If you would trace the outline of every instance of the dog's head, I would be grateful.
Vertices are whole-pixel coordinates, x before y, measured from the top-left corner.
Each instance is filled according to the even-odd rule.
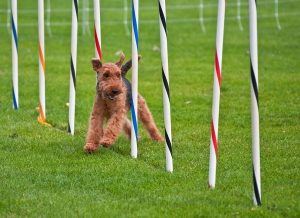
[[[122,53],[119,60],[115,63],[108,63],[102,64],[101,60],[94,58],[92,61],[93,70],[97,73],[97,91],[101,96],[101,97],[106,99],[113,100],[125,91],[124,86],[122,81],[122,77],[121,72],[122,64],[126,56]]]
[[[126,91],[126,87],[125,89],[122,79],[126,76],[127,71],[128,72],[132,65],[132,60],[127,61],[123,66],[123,63],[125,59],[125,56],[122,52],[119,59],[116,63],[107,63],[103,64],[100,60],[96,58],[92,59],[92,63],[93,69],[97,74],[97,88],[96,88],[99,95],[103,98],[113,100],[118,96]],[[140,60],[141,56],[138,56],[138,60]]]

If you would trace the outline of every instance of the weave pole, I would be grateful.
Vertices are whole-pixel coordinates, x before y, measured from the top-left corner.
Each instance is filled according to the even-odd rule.
[[[7,22],[6,24],[8,33],[10,34],[11,32],[11,26],[10,28],[11,24],[11,0],[7,0]]]
[[[72,5],[72,20],[71,41],[71,48],[70,69],[70,86],[69,107],[69,121],[68,130],[71,135],[74,135],[75,129],[75,107],[76,87],[76,73],[77,53],[77,44],[78,24],[78,0],[73,0]]]
[[[100,11],[100,0],[94,0],[94,32],[95,50],[95,57],[101,60],[102,60],[101,40],[101,28]]]
[[[52,1],[48,0],[47,0],[47,4],[46,15],[47,15],[46,24],[48,34],[51,38],[52,35],[51,26],[51,4],[50,2]]]
[[[18,79],[18,35],[17,28],[18,24],[17,13],[17,0],[12,0],[11,3],[11,15],[12,39],[12,79],[13,83],[12,92],[13,105],[13,109],[17,110],[19,107],[19,98]]]
[[[206,31],[205,25],[204,22],[204,15],[203,17],[204,11],[203,13],[204,9],[204,5],[203,0],[200,0],[199,7],[199,21],[201,25],[202,32],[205,33]]]
[[[241,15],[240,10],[241,4],[240,0],[237,0],[237,20],[240,31],[243,31],[243,26],[241,20],[241,16],[240,13]]]
[[[217,162],[218,144],[218,132],[219,112],[220,96],[221,78],[222,60],[223,40],[224,32],[225,10],[225,0],[219,0],[218,5],[218,17],[217,24],[216,47],[215,57],[214,76],[213,96],[212,115],[211,128],[210,149],[209,172],[209,179],[208,184],[210,188],[214,188],[216,181],[216,166]]]
[[[39,111],[38,122],[43,123],[47,122],[46,121],[46,112],[45,91],[45,63],[44,42],[44,0],[39,0],[38,3],[38,24],[39,40],[38,44],[39,48]]]
[[[87,32],[87,34],[90,35],[89,20],[89,0],[82,0],[82,32],[84,36]]]
[[[274,17],[275,15],[277,29],[280,30],[281,30],[281,27],[279,19],[278,4],[278,0],[274,0],[275,6]]]
[[[171,122],[170,102],[169,81],[168,55],[167,35],[166,16],[166,9],[165,0],[159,0],[159,4],[160,26],[160,40],[161,52],[162,70],[162,74],[163,96],[164,114],[165,136],[165,141],[166,147],[165,145],[166,153],[166,170],[169,172],[173,172],[172,146]]]
[[[138,21],[139,1],[137,0],[132,0],[132,82],[132,89],[131,110],[131,154],[132,158],[137,158],[137,149],[138,135],[137,110],[138,104],[137,106],[138,98]]]
[[[261,204],[261,188],[260,165],[260,158],[259,125],[259,108],[258,85],[258,62],[257,39],[257,15],[256,0],[249,0],[249,22],[250,44],[250,62],[251,84],[251,115],[252,137],[252,150],[253,172],[253,200],[254,204],[260,206]]]
[[[128,11],[127,0],[123,0],[123,22],[126,35],[128,36],[130,35],[130,31],[128,25]]]

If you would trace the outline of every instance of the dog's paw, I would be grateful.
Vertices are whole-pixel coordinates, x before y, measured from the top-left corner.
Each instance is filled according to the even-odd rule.
[[[87,143],[84,147],[84,151],[87,153],[92,153],[96,151],[98,147],[96,144],[91,143]]]
[[[113,145],[113,140],[109,138],[103,138],[102,140],[101,138],[100,144],[107,148],[111,147],[112,143]]]
[[[152,134],[151,137],[154,141],[161,143],[164,142],[164,138],[158,133],[154,133],[156,134]]]
[[[163,137],[159,137],[155,139],[154,140],[159,143],[163,143],[165,141]]]

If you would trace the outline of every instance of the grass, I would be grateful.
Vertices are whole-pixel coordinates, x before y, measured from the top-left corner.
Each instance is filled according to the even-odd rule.
[[[20,108],[17,112],[12,109],[11,96],[11,39],[5,27],[6,13],[0,12],[0,124],[0,217],[57,217],[61,216],[114,217],[299,217],[300,187],[299,161],[300,101],[299,91],[300,73],[299,16],[295,16],[300,5],[299,1],[283,1],[279,4],[281,31],[277,30],[273,12],[273,1],[258,2],[260,117],[262,184],[262,206],[258,208],[252,206],[251,141],[250,112],[250,95],[247,4],[242,5],[244,31],[240,32],[235,18],[236,10],[235,4],[227,4],[223,59],[219,136],[219,153],[216,190],[211,190],[207,188],[213,68],[217,6],[204,8],[206,33],[202,33],[198,21],[179,22],[180,18],[198,19],[198,8],[178,9],[167,8],[171,99],[174,160],[174,170],[172,174],[165,172],[165,162],[164,145],[152,142],[140,128],[139,157],[134,161],[130,156],[130,142],[122,135],[111,149],[101,149],[93,155],[86,155],[82,151],[94,94],[95,76],[91,69],[90,60],[94,53],[92,36],[83,36],[80,26],[78,41],[76,118],[76,133],[73,137],[66,133],[67,127],[69,80],[70,25],[52,26],[52,37],[46,35],[46,69],[47,119],[53,125],[52,129],[37,124],[38,79],[37,13],[26,13],[25,9],[37,10],[37,1],[19,1],[19,64]],[[140,23],[140,52],[143,56],[139,73],[139,91],[146,98],[160,129],[163,130],[163,120],[160,54],[152,48],[159,45],[159,35],[157,2],[141,0]],[[131,37],[126,35],[122,22],[123,14],[121,10],[102,10],[102,34],[104,61],[117,61],[116,51],[123,50],[130,58],[131,50]],[[70,12],[60,13],[54,10],[51,18],[54,23],[71,22]],[[53,8],[71,9],[71,2],[54,0],[50,2]],[[100,1],[103,8],[122,7],[119,1]],[[168,2],[168,6],[187,4],[183,0]],[[0,9],[7,9],[6,1],[1,1]],[[189,4],[198,4],[197,0],[190,0]],[[208,4],[217,4],[211,0]]]

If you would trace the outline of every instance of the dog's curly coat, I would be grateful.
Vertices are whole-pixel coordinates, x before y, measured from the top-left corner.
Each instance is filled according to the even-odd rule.
[[[130,59],[126,64],[122,65],[126,55],[122,53],[118,62],[116,63],[107,63],[103,64],[99,59],[92,59],[93,70],[97,72],[97,76],[96,95],[92,112],[90,116],[90,121],[84,150],[89,153],[93,152],[98,148],[100,144],[106,147],[110,147],[115,141],[122,128],[130,140],[131,134],[131,124],[127,117],[127,113],[130,109],[131,95],[131,83],[125,78],[127,71],[132,67],[132,62]],[[148,131],[151,138],[156,141],[164,141],[154,121],[151,113],[144,99],[141,95],[138,95],[138,115],[143,124]],[[105,119],[108,121],[105,130],[103,126]]]

